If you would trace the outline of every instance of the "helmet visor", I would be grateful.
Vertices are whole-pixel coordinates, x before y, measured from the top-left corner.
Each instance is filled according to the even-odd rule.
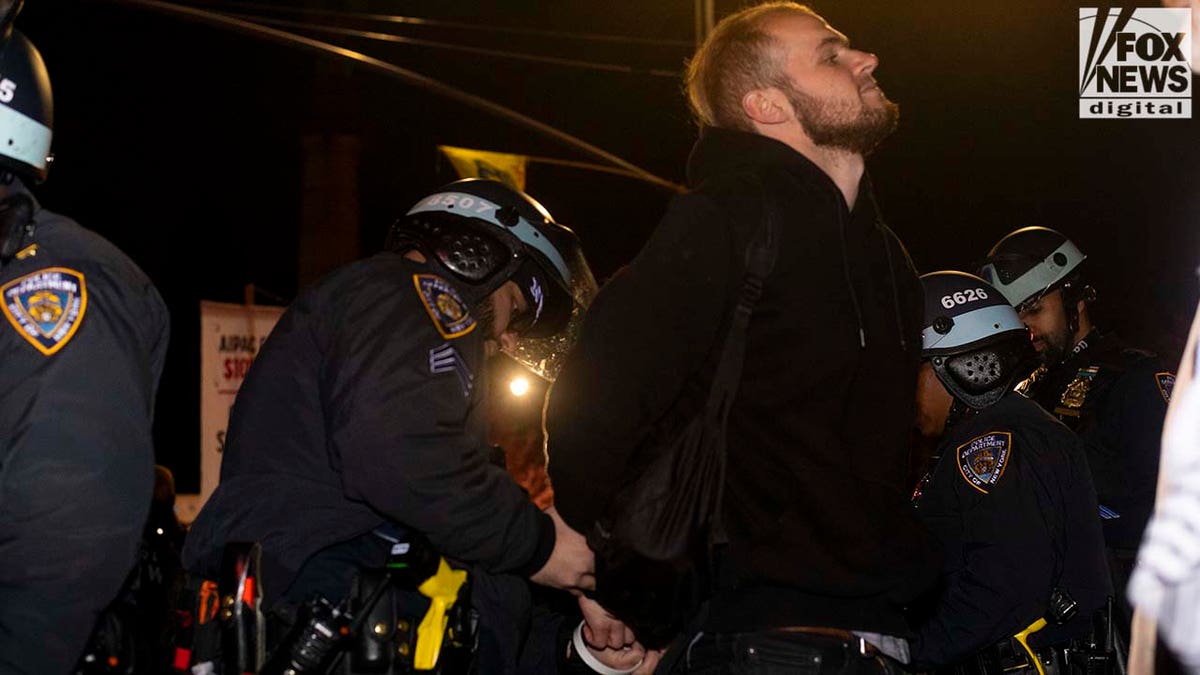
[[[562,311],[554,310],[556,315],[539,329],[536,322],[533,331],[520,335],[513,358],[543,378],[553,381],[560,369],[567,353],[577,340],[586,311],[597,291],[596,281],[580,249],[574,247],[565,256],[565,261],[570,270],[571,287],[563,305]],[[562,286],[555,286],[555,292],[562,293]]]
[[[563,329],[570,317],[574,302],[572,296],[562,284],[549,274],[534,259],[526,257],[511,278],[521,291],[526,301],[527,310],[510,323],[510,329],[525,337],[547,337]]]
[[[1012,306],[1018,307],[1040,298],[1060,284],[1087,258],[1071,241],[1067,240],[1044,257],[1021,253],[1003,253],[994,255],[983,261],[978,274],[1000,291]]]

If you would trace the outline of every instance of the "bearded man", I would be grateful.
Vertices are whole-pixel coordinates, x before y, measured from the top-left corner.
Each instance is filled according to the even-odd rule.
[[[607,506],[653,454],[656,438],[667,437],[703,406],[745,274],[746,249],[769,217],[776,219],[776,261],[748,322],[744,364],[728,416],[722,523],[729,543],[718,550],[717,588],[697,638],[677,641],[687,652],[683,667],[721,673],[766,657],[817,671],[878,672],[908,658],[903,606],[932,584],[940,565],[936,549],[907,506],[906,451],[915,405],[913,388],[921,352],[922,290],[904,246],[879,216],[863,160],[897,126],[898,111],[873,78],[879,62],[805,6],[779,1],[743,10],[722,21],[691,61],[686,84],[702,132],[688,162],[690,192],[677,198],[637,258],[602,289],[551,393],[547,415],[549,466],[559,512],[577,530],[593,533]]]

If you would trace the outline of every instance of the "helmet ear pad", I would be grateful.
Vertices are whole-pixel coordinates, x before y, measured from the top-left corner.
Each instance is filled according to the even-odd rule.
[[[1007,335],[1001,340],[962,353],[932,357],[931,364],[938,378],[954,397],[973,408],[980,409],[992,405],[1011,390],[1017,378],[1026,373],[1034,354],[1031,343],[1026,337],[1018,335]]]
[[[1078,331],[1080,318],[1078,303],[1081,301],[1090,306],[1096,300],[1097,296],[1095,288],[1086,282],[1080,273],[1075,272],[1060,286],[1062,293],[1063,306],[1068,322],[1068,327],[1072,333]]]

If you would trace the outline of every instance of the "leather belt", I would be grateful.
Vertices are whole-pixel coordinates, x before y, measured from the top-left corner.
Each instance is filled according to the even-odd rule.
[[[878,648],[861,637],[848,630],[829,627],[795,626],[789,626],[772,629],[780,632],[816,635],[836,639],[856,646],[860,655],[866,657],[873,657],[879,654]]]

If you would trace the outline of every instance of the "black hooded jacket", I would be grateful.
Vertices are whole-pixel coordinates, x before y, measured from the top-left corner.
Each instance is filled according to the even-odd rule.
[[[792,625],[830,626],[895,634],[907,632],[900,606],[933,582],[938,567],[936,549],[907,506],[907,439],[913,420],[923,294],[902,243],[881,223],[865,176],[854,209],[849,211],[840,190],[821,169],[785,144],[754,134],[708,128],[696,146],[688,163],[692,192],[677,198],[638,257],[603,288],[589,311],[578,342],[552,390],[547,415],[549,467],[560,512],[570,525],[587,533],[619,486],[636,472],[656,434],[664,434],[702,406],[743,272],[745,247],[764,220],[764,207],[774,209],[781,225],[778,259],[749,323],[744,370],[730,418],[724,520],[730,539],[721,590],[712,607],[709,631]]]

